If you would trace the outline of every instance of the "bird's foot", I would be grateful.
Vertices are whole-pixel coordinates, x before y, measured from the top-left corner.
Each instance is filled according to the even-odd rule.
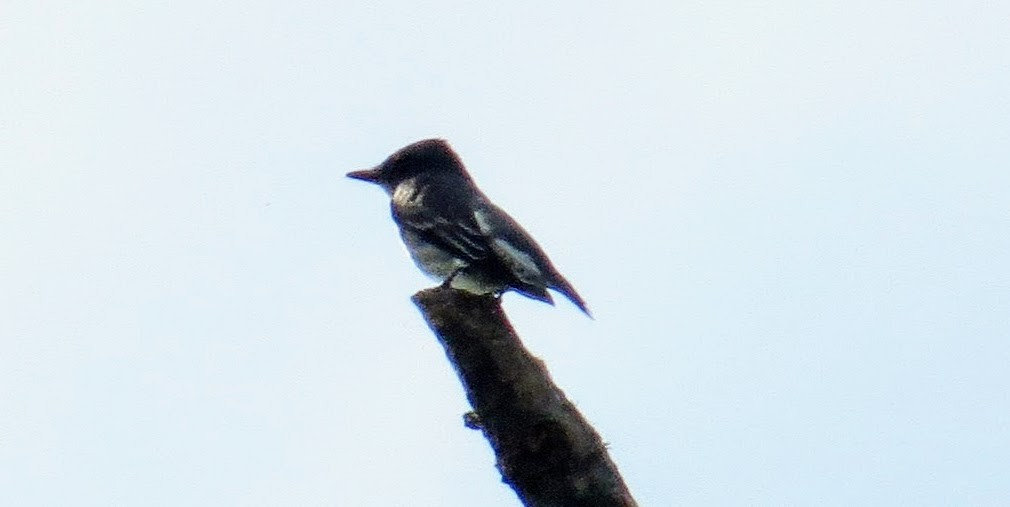
[[[464,267],[459,267],[452,272],[443,282],[440,286],[440,288],[445,289],[450,288],[453,280],[457,276],[463,271]]]

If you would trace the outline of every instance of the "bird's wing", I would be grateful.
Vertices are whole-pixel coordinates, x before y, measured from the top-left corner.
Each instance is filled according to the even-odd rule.
[[[474,211],[474,219],[481,233],[486,237],[492,251],[498,259],[512,274],[518,281],[540,288],[547,287],[550,267],[541,249],[519,224],[502,210],[489,202]]]
[[[444,208],[424,205],[421,201],[424,195],[417,195],[416,199],[393,199],[392,211],[400,226],[405,229],[415,233],[429,242],[448,252],[455,257],[470,263],[480,261],[492,254],[486,237],[482,233],[473,217],[463,213],[458,213],[456,208]]]
[[[568,281],[560,274],[534,239],[512,218],[504,211],[485,200],[484,205],[478,207],[474,213],[475,221],[481,231],[487,238],[493,252],[500,262],[505,265],[518,281],[520,291],[536,299],[553,303],[545,288],[552,288],[562,293],[586,314],[591,315],[585,303]]]

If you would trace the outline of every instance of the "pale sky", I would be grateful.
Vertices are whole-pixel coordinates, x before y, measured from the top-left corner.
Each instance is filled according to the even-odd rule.
[[[516,496],[501,482],[486,440],[461,424],[468,407],[450,365],[408,297],[433,283],[413,267],[396,233],[383,192],[342,175],[372,165],[407,143],[431,136],[449,139],[484,192],[524,224],[589,303],[595,322],[560,297],[555,308],[508,293],[502,303],[525,342],[601,434],[640,505],[1004,505],[1010,503],[1010,6],[1004,2],[714,2],[597,3],[51,2],[7,0],[0,7],[0,505],[516,506]]]

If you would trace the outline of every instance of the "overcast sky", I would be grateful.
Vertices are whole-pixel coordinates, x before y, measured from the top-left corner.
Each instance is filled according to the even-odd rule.
[[[4,505],[167,505],[514,506],[519,502],[499,477],[486,441],[461,423],[468,406],[451,368],[408,296],[431,284],[408,260],[379,189],[343,177],[347,171],[372,166],[404,144],[434,136],[448,138],[485,192],[526,226],[592,307],[594,322],[562,298],[552,307],[508,293],[502,303],[527,345],[600,433],[641,505],[1007,505],[1010,500],[1010,8],[1007,2],[457,2],[50,2],[5,0],[0,6],[0,503]]]

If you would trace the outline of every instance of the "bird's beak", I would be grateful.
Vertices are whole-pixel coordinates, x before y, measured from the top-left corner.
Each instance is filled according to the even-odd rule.
[[[381,177],[380,169],[376,168],[368,169],[349,172],[346,176],[353,179],[356,179],[373,183],[378,183]]]

